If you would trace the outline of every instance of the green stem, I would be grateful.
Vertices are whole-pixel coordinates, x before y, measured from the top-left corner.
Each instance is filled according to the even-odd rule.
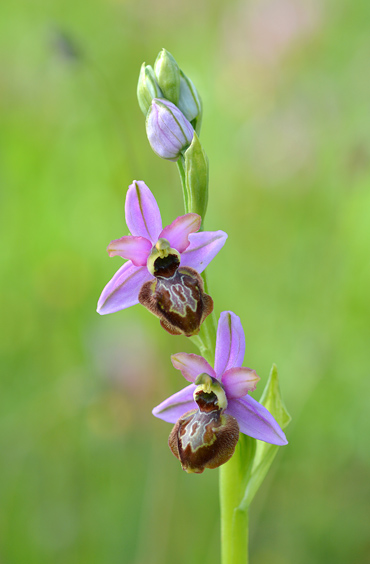
[[[188,189],[186,185],[185,170],[185,161],[183,156],[181,155],[179,159],[177,161],[177,165],[181,181],[183,196],[185,213],[189,213],[188,205],[189,207],[188,200]]]
[[[255,448],[254,443],[248,442],[240,438],[233,457],[220,468],[221,534],[222,556],[222,564],[248,564],[248,507],[239,506],[244,496],[246,471],[247,464],[251,457],[251,449]],[[189,147],[187,165],[193,172],[191,177],[198,196],[202,193],[201,204],[202,213],[194,205],[189,177],[186,173],[185,159],[182,154],[177,163],[181,181],[184,201],[185,213],[194,212],[199,212],[202,217],[202,229],[204,229],[204,218],[208,196],[208,160],[200,145],[198,138],[194,134],[195,144],[192,151]],[[199,349],[202,356],[212,365],[214,361],[217,330],[217,323],[214,311],[205,320],[198,335],[190,338]],[[204,290],[208,293],[207,273],[203,272]]]
[[[220,467],[220,496],[221,518],[221,560],[222,564],[248,564],[248,508],[242,509],[239,506],[240,501],[243,494],[242,489],[242,483],[238,453],[236,451],[235,454],[227,463]],[[237,445],[237,449],[243,448]]]
[[[202,356],[213,366],[215,355],[215,345],[216,341],[217,327],[216,317],[214,309],[211,314],[206,318],[201,327],[199,334],[195,336],[190,338],[199,349]],[[209,292],[206,272],[204,271],[202,275],[204,282],[204,289],[207,294]]]

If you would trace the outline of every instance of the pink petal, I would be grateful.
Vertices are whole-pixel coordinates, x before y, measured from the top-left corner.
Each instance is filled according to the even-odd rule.
[[[185,379],[193,383],[199,374],[205,373],[213,377],[215,377],[215,373],[213,369],[206,360],[202,357],[195,354],[182,353],[178,353],[170,357],[174,367],[178,370],[180,370]]]
[[[221,313],[218,325],[216,344],[215,361],[215,370],[218,377],[221,377],[228,369],[241,366],[243,362],[245,351],[245,341],[244,332],[239,317],[232,312],[226,311]]]
[[[129,187],[126,197],[125,210],[126,218],[126,222],[132,235],[136,236],[140,236],[150,240],[153,245],[157,242],[158,236],[162,229],[162,224],[160,212],[156,201],[152,193],[143,181],[134,181]]]
[[[177,420],[188,411],[199,408],[198,407],[193,398],[193,394],[196,387],[193,383],[168,398],[152,410],[153,415],[169,423],[176,423]]]
[[[238,399],[231,399],[228,403],[228,408],[224,411],[237,419],[239,426],[241,432],[252,437],[272,444],[281,445],[288,444],[285,435],[276,421],[266,408],[248,395],[246,397]]]
[[[129,260],[136,266],[146,266],[148,256],[152,248],[151,242],[147,239],[143,237],[125,236],[119,239],[111,241],[107,248],[110,257],[117,255]]]
[[[189,234],[198,231],[201,225],[201,218],[198,214],[192,213],[187,214],[176,219],[169,225],[165,227],[160,235],[160,237],[167,239],[172,247],[179,251],[181,254],[189,245]]]
[[[231,368],[222,375],[221,381],[225,389],[226,393],[228,399],[236,398],[240,398],[246,395],[250,391],[255,391],[257,383],[260,379],[254,370],[244,367]]]
[[[116,273],[110,281],[105,287],[99,299],[98,303],[97,312],[102,315],[118,311],[134,305],[138,303],[138,294],[143,284],[147,281],[153,278],[146,267],[138,267],[133,265],[131,261],[127,261]]]
[[[208,265],[218,253],[225,243],[228,236],[224,231],[216,231],[214,232],[202,232],[189,234],[189,238],[190,244],[181,256],[181,266],[187,266],[193,268],[201,273]]]

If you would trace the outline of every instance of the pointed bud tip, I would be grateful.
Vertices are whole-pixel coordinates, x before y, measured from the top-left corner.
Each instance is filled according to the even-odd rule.
[[[154,69],[155,77],[166,99],[176,104],[178,103],[180,94],[180,70],[176,61],[172,55],[164,48],[159,52],[154,65]]]
[[[161,98],[163,94],[156,80],[152,67],[144,62],[141,67],[138,81],[137,90],[137,96],[139,105],[142,112],[146,116],[152,101],[155,97]]]

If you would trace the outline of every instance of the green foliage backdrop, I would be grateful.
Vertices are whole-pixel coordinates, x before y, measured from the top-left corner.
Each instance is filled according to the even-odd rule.
[[[156,196],[166,223],[183,213],[180,186],[175,165],[156,158],[146,141],[143,117],[136,102],[136,84],[141,62],[152,63],[159,49],[166,46],[196,85],[204,100],[202,141],[210,160],[210,197],[206,228],[227,230],[230,240],[209,268],[210,288],[218,313],[229,308],[241,316],[247,339],[246,364],[258,371],[264,387],[272,361],[278,365],[283,394],[293,421],[288,430],[289,446],[280,450],[273,471],[252,505],[251,560],[254,564],[369,563],[368,510],[370,499],[369,411],[370,223],[370,129],[369,100],[370,4],[362,0],[300,0],[151,2],[147,0],[33,1],[21,0],[0,5],[0,215],[1,249],[0,535],[0,562],[6,564],[102,564],[204,564],[219,561],[218,471],[207,471],[201,476],[185,475],[166,445],[171,426],[151,416],[151,408],[184,384],[170,363],[169,354],[193,349],[187,339],[168,336],[141,306],[103,318],[94,312],[100,291],[121,263],[119,258],[109,259],[104,249],[110,240],[126,234],[123,209],[126,187],[135,179],[144,179]]]

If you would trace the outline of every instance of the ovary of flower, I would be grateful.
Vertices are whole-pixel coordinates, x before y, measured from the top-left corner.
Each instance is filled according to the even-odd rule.
[[[99,299],[97,311],[101,314],[111,313],[127,308],[140,302],[161,319],[161,325],[172,334],[184,334],[189,336],[197,333],[206,316],[212,311],[213,303],[211,298],[204,293],[203,282],[200,274],[212,260],[223,246],[228,236],[223,231],[209,232],[198,232],[201,225],[201,218],[198,214],[190,213],[179,217],[163,229],[160,212],[155,198],[143,181],[134,181],[128,189],[125,206],[126,222],[131,235],[112,241],[107,249],[110,256],[118,255],[128,260],[116,273],[104,289]]]

